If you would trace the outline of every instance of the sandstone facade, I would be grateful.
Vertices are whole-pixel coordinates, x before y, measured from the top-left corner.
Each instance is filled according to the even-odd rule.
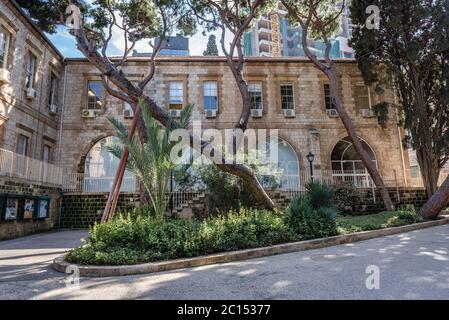
[[[326,112],[323,86],[326,82],[321,72],[305,59],[283,58],[284,59],[248,58],[245,67],[245,78],[249,81],[262,81],[263,113],[262,118],[251,118],[249,127],[257,129],[278,129],[280,137],[291,145],[296,152],[300,166],[300,171],[307,172],[309,164],[305,157],[310,152],[315,153],[314,174],[320,175],[320,170],[331,170],[331,153],[337,143],[347,135],[340,119],[331,117]],[[231,72],[223,58],[209,57],[160,57],[157,62],[157,68],[155,77],[146,90],[147,94],[168,111],[168,82],[173,81],[183,81],[185,101],[195,105],[193,119],[201,122],[203,128],[232,129],[238,121],[241,111],[242,101],[236,84]],[[129,124],[131,120],[123,119],[124,103],[106,93],[104,106],[95,118],[82,118],[82,110],[86,108],[87,100],[87,84],[89,80],[99,79],[100,74],[90,63],[83,59],[66,59],[67,81],[61,145],[62,149],[62,162],[65,172],[83,172],[85,156],[96,142],[107,136],[114,135],[114,131],[106,116],[112,115]],[[363,82],[361,75],[354,60],[339,60],[337,63],[343,101],[354,122],[359,136],[370,145],[376,156],[379,168],[389,184],[406,186],[410,175],[407,155],[402,148],[402,133],[396,124],[394,109],[389,110],[389,119],[385,129],[379,125],[376,117],[367,118],[362,116],[360,108],[356,104],[356,86]],[[214,79],[218,84],[218,116],[212,119],[206,117],[203,105],[203,83]],[[281,108],[280,83],[285,81],[293,83],[294,89],[296,117],[286,119]],[[122,69],[128,77],[136,81],[143,78],[149,69],[147,60],[133,57]],[[382,96],[372,95],[372,105],[383,101],[393,102],[391,93],[387,92]]]

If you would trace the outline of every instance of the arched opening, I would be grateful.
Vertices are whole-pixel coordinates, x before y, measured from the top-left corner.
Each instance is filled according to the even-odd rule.
[[[83,191],[92,193],[99,192],[110,192],[112,188],[115,176],[118,169],[120,160],[118,159],[108,151],[107,146],[113,142],[117,142],[118,138],[111,136],[102,139],[99,141],[91,148],[86,157],[84,168],[84,174]],[[134,174],[126,169],[121,189],[122,192],[134,192],[136,189],[136,182]]]
[[[283,190],[298,190],[301,184],[300,173],[300,165],[298,157],[292,146],[286,141],[279,137],[276,139],[268,139],[268,153],[276,149],[278,153],[277,158],[277,165],[272,169],[276,172],[271,175],[263,176],[262,183],[265,188],[275,188]],[[275,177],[276,182],[274,182],[273,177]]]
[[[337,143],[332,152],[331,157],[332,174],[334,182],[349,182],[358,187],[363,188],[372,186],[372,182],[370,176],[359,155],[356,151],[349,137],[346,137]],[[363,148],[367,152],[370,159],[377,167],[378,165],[376,156],[373,150],[364,140],[360,138]]]

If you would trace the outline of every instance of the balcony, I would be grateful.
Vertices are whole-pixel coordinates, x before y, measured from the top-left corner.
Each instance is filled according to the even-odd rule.
[[[4,149],[0,149],[0,176],[7,177],[24,179],[30,182],[39,184],[52,185],[58,187],[62,186],[63,177],[61,168],[55,165],[15,153]]]

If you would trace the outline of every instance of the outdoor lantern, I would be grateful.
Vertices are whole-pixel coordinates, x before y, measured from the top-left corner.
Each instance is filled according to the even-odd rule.
[[[310,152],[309,153],[306,157],[309,162],[309,163],[313,163],[315,155]]]
[[[309,162],[310,166],[310,176],[312,183],[313,181],[313,163],[315,155],[311,152],[309,152],[309,153],[306,157]]]

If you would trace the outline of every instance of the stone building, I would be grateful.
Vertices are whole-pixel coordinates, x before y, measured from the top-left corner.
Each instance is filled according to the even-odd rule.
[[[60,202],[60,169],[54,165],[57,160],[57,150],[60,128],[60,113],[58,109],[62,98],[61,85],[64,72],[64,58],[41,31],[33,24],[13,1],[0,1],[0,174],[0,239],[51,228],[56,225]]]
[[[0,7],[0,240],[55,227],[86,227],[99,217],[112,184],[118,161],[107,152],[106,145],[114,139],[115,132],[107,117],[112,115],[130,125],[133,115],[130,106],[108,95],[103,87],[98,70],[85,59],[65,59],[45,36],[12,0],[2,0]],[[313,177],[329,181],[349,180],[361,188],[372,188],[370,178],[347,138],[347,134],[329,98],[329,89],[324,76],[305,58],[285,58],[249,57],[246,61],[244,73],[252,96],[252,115],[248,127],[256,129],[278,129],[279,166],[282,176],[280,190],[300,190],[312,174],[307,155],[313,154]],[[237,123],[242,103],[238,88],[224,58],[218,57],[162,56],[158,59],[155,77],[145,92],[174,116],[188,103],[195,104],[193,119],[201,122],[202,128],[231,129]],[[378,167],[387,185],[395,189],[411,186],[408,154],[402,147],[402,131],[398,128],[393,109],[385,127],[380,127],[371,107],[381,101],[394,101],[390,92],[380,96],[365,86],[355,61],[350,59],[338,59],[337,64],[343,101],[369,154]],[[148,57],[132,57],[122,68],[131,80],[139,82],[149,70]],[[122,190],[119,206],[125,207],[139,198],[135,196],[135,178],[127,172]],[[64,220],[59,221],[60,207]]]
[[[285,163],[280,165],[287,175],[300,177],[291,181],[298,184],[304,173],[309,173],[309,164],[306,157],[310,152],[316,156],[313,163],[315,176],[339,175],[338,171],[357,171],[355,181],[369,183],[368,175],[346,138],[347,134],[338,116],[330,104],[325,76],[305,58],[247,58],[245,66],[245,77],[257,102],[253,107],[261,109],[251,115],[249,127],[257,129],[277,129],[285,152]],[[168,111],[174,110],[187,103],[194,104],[193,120],[200,120],[202,128],[231,129],[237,124],[241,111],[242,101],[235,81],[223,57],[160,57],[157,62],[156,75],[145,92]],[[61,140],[62,156],[61,165],[66,173],[85,173],[86,166],[85,162],[93,146],[104,138],[115,134],[106,116],[112,115],[128,123],[126,104],[106,93],[102,87],[98,71],[86,59],[66,59],[67,82]],[[339,59],[337,63],[343,101],[353,120],[359,134],[388,184],[407,186],[409,177],[408,155],[402,151],[401,134],[394,117],[390,118],[385,128],[381,127],[370,106],[383,101],[393,101],[389,93],[379,96],[365,86],[355,60]],[[143,58],[132,58],[122,69],[134,81],[142,79],[149,67],[149,61]],[[98,104],[92,105],[88,87],[97,89],[90,90],[90,95],[95,94]],[[289,187],[298,188],[290,183]],[[349,172],[346,178],[351,178]]]

